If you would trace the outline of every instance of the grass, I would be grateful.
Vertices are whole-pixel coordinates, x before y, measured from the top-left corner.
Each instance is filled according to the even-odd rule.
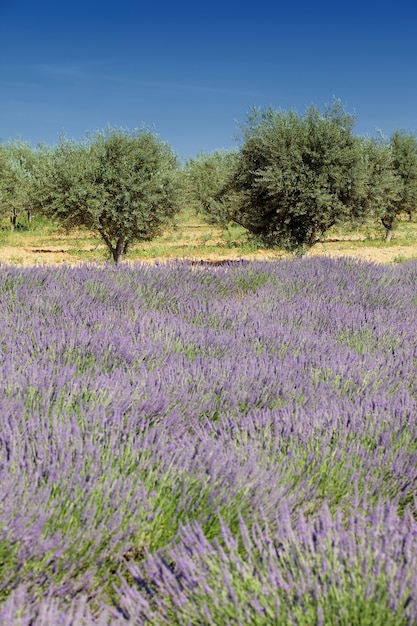
[[[380,222],[370,221],[360,226],[354,230],[342,226],[338,227],[333,227],[326,235],[326,239],[339,238],[346,239],[350,246],[352,244],[360,245],[365,243],[370,246],[383,246],[388,247],[396,245],[415,245],[416,241],[417,231],[415,222],[408,219],[408,217],[400,220],[396,229],[393,238],[389,243],[384,240],[385,231]]]
[[[288,253],[278,249],[268,250],[252,242],[247,232],[239,225],[230,225],[226,230],[207,223],[191,209],[184,209],[177,217],[175,225],[150,242],[139,242],[132,246],[128,256],[130,260],[177,259],[187,258],[191,259],[220,260],[246,258],[258,259],[263,258],[277,259],[288,257]],[[67,232],[58,225],[42,217],[34,216],[30,223],[22,216],[19,228],[11,232],[7,218],[0,219],[0,254],[3,249],[0,259],[17,265],[89,261],[103,262],[110,259],[104,242],[97,234],[82,228]],[[335,227],[328,232],[323,240],[312,249],[309,254],[344,254],[356,257],[366,250],[368,257],[378,261],[399,263],[417,258],[417,222],[405,219],[400,222],[391,242],[384,242],[384,230],[379,223],[369,222],[353,230],[346,227]]]
[[[212,254],[220,254],[229,255],[234,253],[243,254],[254,253],[257,249],[248,239],[247,234],[242,227],[232,225],[226,230],[207,224],[190,210],[184,210],[178,217],[175,226],[150,242],[138,242],[130,249],[129,258],[133,260],[143,259],[168,258],[201,257]],[[48,253],[58,253],[65,254],[69,261],[81,261],[88,260],[103,261],[108,259],[108,253],[102,239],[94,233],[82,228],[67,232],[58,225],[41,217],[34,217],[29,224],[25,219],[18,230],[10,231],[7,219],[0,221],[0,246],[17,249],[38,255],[40,259]]]

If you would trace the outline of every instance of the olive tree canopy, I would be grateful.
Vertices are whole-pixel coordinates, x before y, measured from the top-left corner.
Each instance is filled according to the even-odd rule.
[[[194,158],[188,160],[185,164],[183,175],[185,197],[190,204],[207,222],[226,227],[230,221],[232,204],[231,198],[226,196],[222,197],[221,193],[233,173],[238,156],[237,150],[217,150],[211,153],[200,153]]]
[[[340,102],[336,101],[322,113],[314,107],[310,107],[302,118],[294,112],[282,112],[269,109],[264,112],[253,111],[243,129],[243,139],[235,172],[224,190],[225,194],[233,192],[239,194],[239,201],[233,215],[234,220],[262,239],[267,245],[278,246],[301,252],[315,243],[332,225],[348,221],[358,221],[368,215],[366,179],[366,170],[363,166],[363,151],[359,139],[353,134],[354,118],[346,113]]]
[[[67,228],[84,226],[99,233],[117,264],[132,242],[149,240],[157,236],[178,210],[178,197],[177,176],[179,165],[176,157],[169,146],[148,130],[131,131],[109,129],[89,136],[82,143],[64,139],[40,162],[35,193],[38,206],[45,215],[58,219]]]
[[[0,145],[0,215],[8,215],[10,219],[10,224],[12,231],[17,225],[18,217],[21,212],[25,212],[30,219],[31,211],[31,188],[32,176],[37,156],[37,151],[33,149],[29,143],[19,140]]]
[[[386,230],[386,240],[390,239],[399,215],[402,213],[407,213],[411,219],[415,213],[417,208],[417,139],[416,135],[409,132],[396,130],[391,137],[389,144],[391,151],[392,168],[396,176],[398,188],[398,192],[394,202],[387,204],[381,218],[383,224]]]

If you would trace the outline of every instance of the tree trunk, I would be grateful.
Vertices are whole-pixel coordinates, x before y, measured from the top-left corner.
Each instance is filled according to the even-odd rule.
[[[387,243],[391,241],[393,232],[393,228],[386,228],[385,236],[385,240]]]
[[[106,234],[103,229],[99,229],[99,232],[105,243],[112,257],[115,264],[118,264],[123,255],[127,254],[128,246],[129,242],[123,237],[119,237],[114,247],[111,240]]]
[[[116,264],[118,264],[122,257],[126,254],[128,247],[128,242],[126,242],[122,237],[118,239],[118,240],[115,247],[112,248],[112,253],[113,259]]]
[[[395,216],[391,215],[387,215],[380,219],[385,229],[385,239],[386,243],[391,241],[395,225],[396,219],[395,221]]]
[[[12,233],[16,228],[17,224],[17,213],[15,209],[12,209],[12,211],[10,217],[10,223]]]

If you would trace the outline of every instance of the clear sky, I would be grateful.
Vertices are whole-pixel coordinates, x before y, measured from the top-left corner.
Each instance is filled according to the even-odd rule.
[[[341,100],[348,112],[356,114],[355,133],[375,135],[379,129],[387,137],[397,128],[417,132],[417,0],[351,0],[344,2],[321,0],[243,0],[200,2],[146,0],[0,0],[0,141],[20,139],[55,144],[62,133],[78,141],[86,132],[102,129],[108,125],[132,129],[149,125],[183,159],[205,152],[236,146],[237,122],[243,122],[251,106],[291,110],[302,114],[311,103],[321,109],[335,97]]]

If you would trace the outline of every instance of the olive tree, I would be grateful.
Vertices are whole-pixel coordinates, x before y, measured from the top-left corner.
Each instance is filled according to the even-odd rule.
[[[99,233],[106,245],[114,261],[118,263],[132,242],[149,240],[157,236],[178,210],[178,162],[170,147],[147,129],[133,132],[108,128],[104,132],[88,135],[81,143],[62,138],[56,148],[42,160],[38,171],[37,186],[34,192],[37,204],[44,214],[59,220],[66,228],[84,226]]]
[[[362,160],[365,176],[365,194],[357,201],[362,203],[365,213],[376,219],[380,219],[386,230],[385,240],[389,241],[391,237],[401,193],[401,180],[394,165],[392,150],[388,142],[381,136],[377,138],[364,137],[361,141],[364,156]]]
[[[398,190],[397,196],[393,202],[386,206],[381,219],[386,231],[386,241],[390,240],[399,216],[402,213],[407,213],[411,219],[415,213],[417,206],[417,139],[415,135],[405,131],[397,131],[390,137],[390,143],[392,167],[397,178]]]
[[[231,206],[231,198],[220,194],[233,173],[238,155],[237,151],[216,150],[212,153],[201,153],[194,158],[189,159],[185,164],[183,174],[185,197],[198,214],[201,214],[206,221],[212,224],[218,224],[225,227],[230,220]]]
[[[322,113],[314,107],[310,107],[302,118],[294,112],[283,112],[270,109],[263,112],[253,110],[243,128],[243,139],[235,172],[223,190],[224,195],[231,192],[239,194],[239,203],[232,218],[269,245],[282,247],[302,253],[335,224],[363,219],[369,208],[364,201],[366,194],[366,173],[362,167],[363,151],[357,137],[353,135],[354,118],[336,101]]]
[[[9,216],[11,229],[13,230],[17,227],[18,217],[21,212],[25,212],[29,221],[31,216],[31,182],[35,165],[36,156],[36,152],[29,143],[23,142],[21,140],[0,145],[0,210],[1,214]]]

